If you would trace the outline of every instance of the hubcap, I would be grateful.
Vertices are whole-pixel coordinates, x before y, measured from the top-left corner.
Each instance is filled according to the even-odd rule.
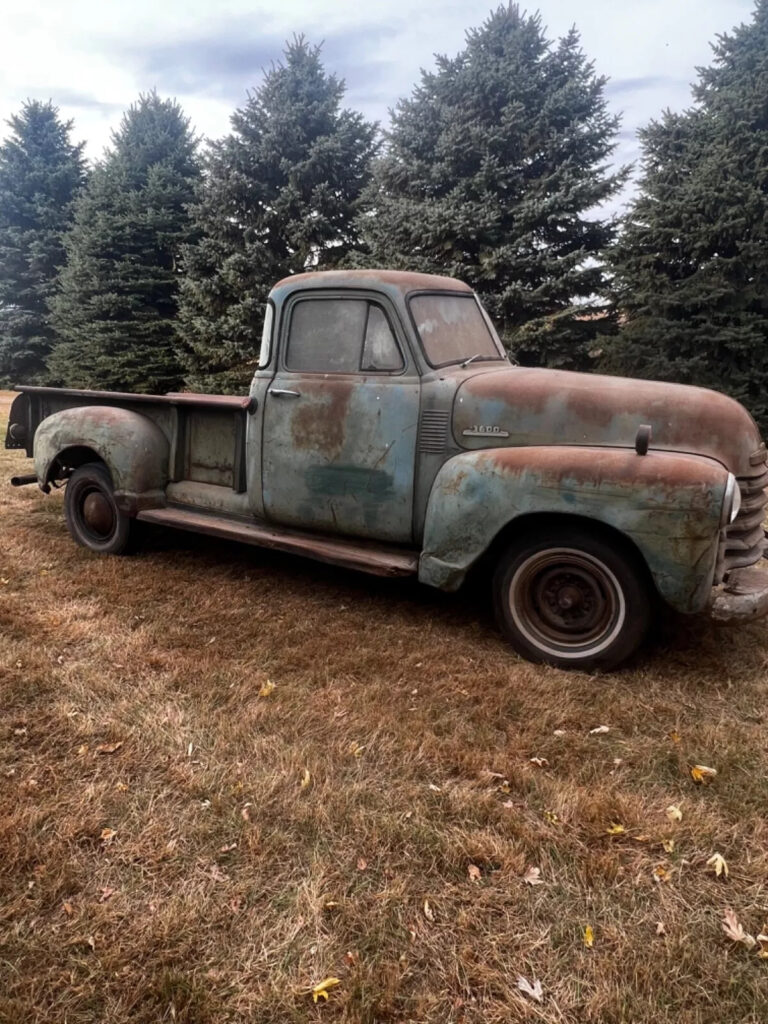
[[[563,657],[576,657],[597,653],[609,645],[620,631],[626,616],[624,596],[615,575],[604,563],[586,552],[564,548],[553,548],[533,554],[522,563],[514,573],[509,592],[510,612],[520,632],[542,652]]]
[[[113,532],[115,520],[113,508],[110,502],[102,492],[94,490],[88,493],[84,499],[82,507],[83,520],[92,532],[102,538],[108,537]]]

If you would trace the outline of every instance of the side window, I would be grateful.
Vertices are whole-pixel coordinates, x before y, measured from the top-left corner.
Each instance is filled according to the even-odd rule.
[[[295,371],[331,373],[390,372],[403,368],[403,360],[391,328],[381,307],[364,299],[340,298],[300,299],[292,308],[286,356],[286,368]]]
[[[296,303],[292,310],[286,360],[286,365],[290,370],[313,372],[352,373],[359,372],[363,335],[367,313],[367,302],[363,300],[343,299],[305,299]]]
[[[396,371],[403,368],[403,360],[390,326],[382,309],[378,306],[371,304],[369,309],[361,367],[362,371]]]

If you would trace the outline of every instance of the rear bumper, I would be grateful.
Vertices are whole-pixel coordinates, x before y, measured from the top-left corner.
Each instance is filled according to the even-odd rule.
[[[714,621],[722,623],[739,622],[757,619],[768,615],[768,569],[753,565],[745,568],[735,569],[729,573],[727,582],[715,589],[710,600],[709,609],[710,616]]]

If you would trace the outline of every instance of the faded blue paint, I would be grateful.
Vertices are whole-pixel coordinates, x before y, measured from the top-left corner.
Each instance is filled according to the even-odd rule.
[[[642,458],[630,450],[555,447],[532,447],[459,454],[444,465],[437,477],[429,500],[419,575],[421,581],[443,589],[458,589],[470,567],[487,549],[503,528],[525,514],[576,514],[620,531],[634,543],[646,562],[659,592],[674,608],[687,613],[702,609],[711,588],[718,545],[720,520],[728,474],[716,461],[701,456],[654,452]]]

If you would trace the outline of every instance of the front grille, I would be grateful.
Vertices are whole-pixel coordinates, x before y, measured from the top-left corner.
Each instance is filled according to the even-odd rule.
[[[766,507],[768,503],[768,495],[766,491],[768,484],[768,470],[764,464],[755,467],[755,475],[737,478],[742,501],[739,513],[735,521],[725,529],[721,554],[723,574],[735,569],[753,565],[763,556],[766,543],[765,530]]]

